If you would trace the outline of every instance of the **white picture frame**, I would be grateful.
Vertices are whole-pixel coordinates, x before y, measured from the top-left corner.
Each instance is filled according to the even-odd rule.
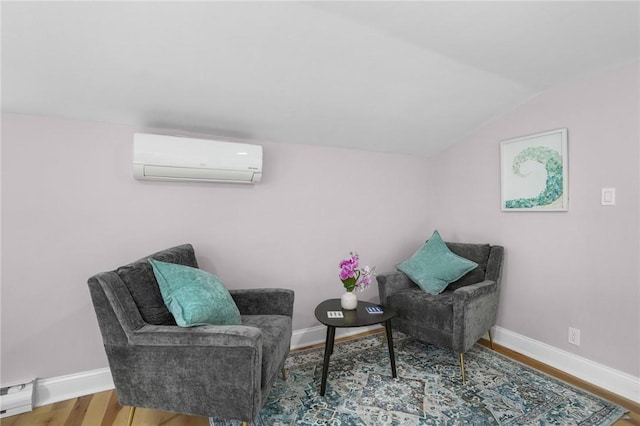
[[[501,211],[568,211],[569,196],[568,191],[568,163],[567,128],[502,141],[500,149],[501,162]]]

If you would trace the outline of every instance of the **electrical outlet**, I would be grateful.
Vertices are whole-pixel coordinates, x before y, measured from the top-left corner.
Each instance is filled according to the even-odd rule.
[[[569,327],[568,332],[568,342],[573,345],[580,346],[580,330],[576,328],[572,327]]]

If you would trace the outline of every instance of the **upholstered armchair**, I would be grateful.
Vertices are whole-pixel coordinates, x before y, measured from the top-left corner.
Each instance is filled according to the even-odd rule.
[[[165,305],[148,258],[168,263],[198,267],[193,247],[187,244],[162,251],[112,271],[100,273],[90,278],[88,283],[120,405],[131,406],[129,426],[133,418],[135,406],[226,420],[241,420],[245,425],[256,418],[288,356],[292,332],[293,291],[284,289],[250,289],[229,291],[241,315],[241,325],[207,325],[191,327],[179,327]]]
[[[475,262],[478,266],[456,281],[452,282],[439,294],[429,294],[416,285],[406,274],[400,271],[381,274],[377,276],[380,300],[382,305],[394,308],[398,314],[392,321],[392,327],[419,340],[452,350],[459,355],[462,380],[465,381],[464,354],[487,332],[493,349],[493,338],[491,330],[496,322],[499,300],[504,247],[480,244],[446,243],[450,251],[457,255]]]

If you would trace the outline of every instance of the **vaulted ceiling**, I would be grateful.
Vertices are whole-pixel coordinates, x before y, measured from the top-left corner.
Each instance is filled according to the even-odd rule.
[[[482,125],[549,88],[640,61],[640,1],[490,2],[479,1],[223,2],[1,2],[2,25],[2,111],[7,112],[82,119],[179,130],[255,140],[332,146],[429,156],[464,138]]]

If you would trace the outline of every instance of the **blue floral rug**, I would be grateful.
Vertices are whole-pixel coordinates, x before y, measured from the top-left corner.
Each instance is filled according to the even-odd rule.
[[[589,393],[516,362],[480,345],[476,345],[465,354],[466,383],[462,384],[457,353],[417,341],[397,332],[394,337],[398,379],[392,379],[387,347],[381,345],[381,335],[374,335],[336,344],[330,363],[325,397],[319,395],[324,348],[312,349],[290,354],[286,364],[287,380],[278,379],[254,426],[305,425],[359,426],[386,425],[402,426],[414,425],[610,425],[623,416],[626,410]],[[211,419],[211,426],[240,424],[233,422],[217,422]]]

